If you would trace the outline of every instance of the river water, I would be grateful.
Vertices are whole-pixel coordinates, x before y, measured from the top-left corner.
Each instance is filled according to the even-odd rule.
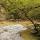
[[[30,34],[30,30],[29,30],[25,27],[22,25],[18,24],[16,25],[10,25],[2,27],[0,27],[0,40],[37,40],[36,37],[35,37]]]

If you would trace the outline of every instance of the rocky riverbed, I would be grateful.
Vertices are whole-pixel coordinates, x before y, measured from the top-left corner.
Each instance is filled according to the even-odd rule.
[[[20,35],[20,33],[18,32],[20,32],[27,29],[27,28],[22,25],[18,24],[14,25],[10,25],[2,27],[0,27],[0,40],[24,40]]]

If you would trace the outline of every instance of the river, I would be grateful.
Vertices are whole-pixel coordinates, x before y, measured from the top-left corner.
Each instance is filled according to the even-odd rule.
[[[35,37],[32,35],[31,34],[30,29],[24,30],[25,29],[24,26],[23,26],[19,24],[17,24],[16,27],[14,25],[10,25],[2,27],[0,27],[0,40],[37,40],[37,37]],[[10,26],[11,26],[11,27],[10,28]],[[15,30],[16,30],[16,31],[15,32]]]

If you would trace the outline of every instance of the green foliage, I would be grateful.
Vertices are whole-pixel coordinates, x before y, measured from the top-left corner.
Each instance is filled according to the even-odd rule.
[[[40,19],[40,7],[38,8],[36,8],[28,13],[28,17],[34,19]]]
[[[31,18],[32,17],[32,18],[35,18],[35,16],[38,16],[37,18],[39,18],[40,19],[40,15],[37,13],[37,15],[34,15],[33,13],[35,13],[36,14],[35,12],[37,11],[33,11],[35,9],[35,7],[38,7],[40,5],[40,0],[0,0],[0,5],[2,5],[2,6],[5,10],[6,11],[6,17],[5,18],[9,18],[10,19],[12,18],[12,19],[26,19],[27,16],[29,16]],[[39,8],[38,10],[40,10]],[[34,16],[32,16],[33,14]],[[33,12],[32,11],[33,11]]]

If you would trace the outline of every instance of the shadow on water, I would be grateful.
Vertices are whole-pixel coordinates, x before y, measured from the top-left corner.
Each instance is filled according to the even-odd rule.
[[[36,40],[39,40],[40,38],[40,36],[39,36],[35,34],[31,34],[32,36],[36,38]]]
[[[24,39],[25,40],[37,40],[38,38],[30,33],[30,30],[25,30],[27,31],[23,31],[21,34]]]
[[[32,36],[36,38],[36,40],[40,40],[40,24],[35,24],[34,29],[30,30],[32,31],[31,34]],[[33,27],[33,26],[32,25],[32,27]]]
[[[40,35],[36,35],[36,33],[33,34],[31,31],[33,30],[30,29],[26,29],[28,30],[24,31],[21,33],[23,38],[25,39],[23,40],[40,40]]]
[[[40,40],[40,36],[34,35],[36,36],[32,35],[37,39],[35,40]]]
[[[40,37],[37,39],[40,40]]]
[[[40,35],[39,35],[35,33],[31,33],[32,36],[36,38],[36,40],[40,40]]]

